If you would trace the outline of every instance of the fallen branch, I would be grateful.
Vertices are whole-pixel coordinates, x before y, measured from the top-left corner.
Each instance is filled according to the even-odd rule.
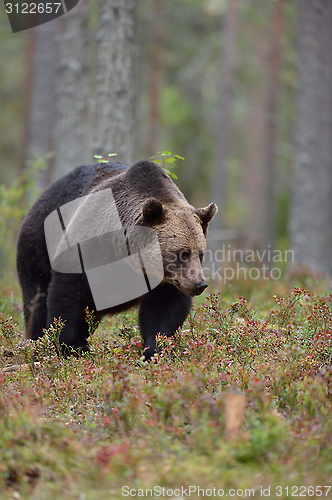
[[[31,368],[31,364],[24,364],[20,365],[18,364],[16,365],[12,365],[5,367],[1,369],[2,372],[6,372],[23,371],[27,371]],[[40,366],[40,362],[35,362],[33,363],[34,367],[38,367]]]

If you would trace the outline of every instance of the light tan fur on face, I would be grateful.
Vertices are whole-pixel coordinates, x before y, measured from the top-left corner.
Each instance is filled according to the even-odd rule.
[[[175,204],[165,209],[165,217],[163,223],[155,227],[161,248],[161,252],[163,256],[165,281],[169,282],[176,286],[179,290],[186,294],[191,296],[195,295],[195,284],[206,280],[202,269],[201,260],[204,255],[206,248],[206,240],[203,232],[201,219],[196,215],[193,207],[189,205],[181,205]]]

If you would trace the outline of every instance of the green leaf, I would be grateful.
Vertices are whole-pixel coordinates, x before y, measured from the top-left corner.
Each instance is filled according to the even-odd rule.
[[[117,154],[115,153],[109,153],[108,156],[110,157],[117,156]]]
[[[101,159],[103,157],[99,155],[95,155],[93,156],[97,159]]]
[[[172,178],[177,179],[178,177],[174,172],[168,171],[166,169],[166,173]]]
[[[158,151],[156,155],[150,157],[150,159],[154,161],[162,167],[168,175],[174,179],[178,178],[176,174],[168,169],[166,167],[166,163],[170,164],[170,168],[178,167],[175,163],[175,158],[179,159],[184,160],[184,158],[178,155],[173,154],[169,151],[161,151],[163,152]]]

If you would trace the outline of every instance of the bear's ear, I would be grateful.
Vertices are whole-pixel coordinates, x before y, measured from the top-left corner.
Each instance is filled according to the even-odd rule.
[[[144,201],[142,209],[142,214],[140,218],[140,223],[145,225],[152,226],[157,223],[161,221],[163,217],[163,213],[164,209],[160,201],[155,198],[149,198]]]
[[[201,219],[203,231],[206,236],[207,233],[207,228],[210,221],[214,216],[217,213],[218,209],[217,205],[214,203],[210,203],[207,207],[201,208],[195,210],[196,215]]]

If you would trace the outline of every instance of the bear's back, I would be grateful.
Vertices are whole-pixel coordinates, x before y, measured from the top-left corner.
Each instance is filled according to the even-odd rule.
[[[84,196],[97,189],[99,185],[107,184],[112,181],[115,177],[124,173],[128,167],[119,163],[111,163],[103,164],[99,163],[78,167],[76,168],[55,182],[46,189],[35,202],[30,209],[22,224],[18,238],[17,255],[17,265],[19,274],[22,266],[28,265],[35,268],[36,272],[42,274],[50,272],[50,265],[46,245],[44,230],[44,222],[46,217],[61,206],[79,197]]]

